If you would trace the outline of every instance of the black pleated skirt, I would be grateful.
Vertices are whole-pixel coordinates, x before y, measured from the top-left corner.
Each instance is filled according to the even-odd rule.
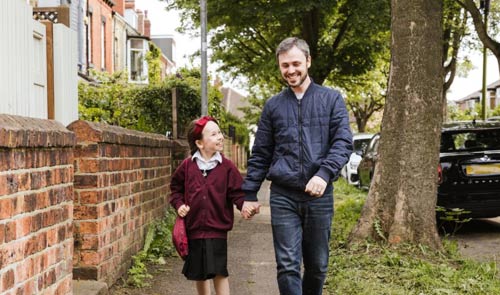
[[[189,254],[186,258],[182,272],[188,280],[192,280],[201,281],[209,279],[212,279],[217,275],[228,277],[227,262],[227,239],[195,239],[188,242]]]

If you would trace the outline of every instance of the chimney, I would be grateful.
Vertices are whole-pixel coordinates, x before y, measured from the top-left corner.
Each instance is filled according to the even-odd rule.
[[[135,0],[125,0],[125,9],[130,9],[135,10]]]
[[[114,11],[123,17],[124,17],[125,5],[125,0],[114,0],[115,5],[113,7],[113,11]]]
[[[146,9],[144,12],[144,30],[143,35],[149,37],[151,37],[151,22],[148,18],[148,12]]]
[[[137,9],[136,12],[138,17],[137,30],[140,34],[140,35],[144,35],[144,14],[141,9]]]

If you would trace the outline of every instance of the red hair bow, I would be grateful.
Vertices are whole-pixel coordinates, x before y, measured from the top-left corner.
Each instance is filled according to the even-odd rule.
[[[207,122],[212,121],[216,123],[217,123],[216,119],[210,116],[203,116],[202,118],[198,119],[195,123],[195,127],[193,131],[193,136],[194,134],[195,138],[201,135],[202,131],[207,123]]]

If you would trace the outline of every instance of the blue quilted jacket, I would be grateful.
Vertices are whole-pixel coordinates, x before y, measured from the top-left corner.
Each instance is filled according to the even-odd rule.
[[[332,181],[337,178],[341,169],[347,162],[352,151],[352,134],[350,129],[348,113],[342,97],[338,91],[311,82],[302,99],[298,100],[289,87],[267,101],[264,107],[259,121],[251,156],[248,161],[247,174],[242,188],[245,192],[245,201],[256,201],[258,191],[262,182],[266,178],[272,181],[271,189],[297,200],[308,200],[314,198],[304,192],[307,182],[315,175],[321,177],[329,184],[325,192],[329,193],[332,189]]]

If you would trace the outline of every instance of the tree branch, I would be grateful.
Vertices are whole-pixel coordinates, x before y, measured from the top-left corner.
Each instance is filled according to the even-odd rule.
[[[500,43],[497,42],[490,37],[487,32],[480,12],[473,1],[474,0],[456,0],[459,4],[467,10],[471,16],[477,33],[483,45],[490,49],[497,58],[500,59]]]

